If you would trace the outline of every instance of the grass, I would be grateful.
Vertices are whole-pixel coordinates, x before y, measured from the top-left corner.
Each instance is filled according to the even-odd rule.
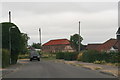
[[[99,70],[103,68],[100,67],[95,67],[94,70]]]

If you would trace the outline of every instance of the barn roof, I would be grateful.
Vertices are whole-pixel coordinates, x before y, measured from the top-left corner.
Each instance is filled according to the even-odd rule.
[[[70,41],[67,39],[57,39],[55,40],[51,40],[44,44],[43,45],[43,46],[48,45],[57,45],[66,44],[70,44]]]
[[[86,48],[88,50],[95,50],[101,45],[103,44],[88,44]]]

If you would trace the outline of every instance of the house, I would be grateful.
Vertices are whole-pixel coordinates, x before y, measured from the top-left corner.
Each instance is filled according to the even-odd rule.
[[[97,48],[102,44],[88,44],[86,48],[88,50],[97,50]]]
[[[61,52],[75,52],[75,50],[71,45],[70,41],[67,39],[57,39],[55,40],[51,40],[46,43],[42,45],[42,52],[50,52],[48,53],[52,52],[50,53]]]
[[[96,50],[101,52],[102,51],[108,52],[112,51],[116,51],[114,52],[118,51],[118,40],[116,39],[112,39],[112,38],[108,40],[102,44],[88,44],[86,48],[88,50]]]
[[[107,51],[105,52],[116,51],[114,52],[118,51],[118,40],[116,39],[111,39],[113,38],[110,39],[97,48],[98,51]]]

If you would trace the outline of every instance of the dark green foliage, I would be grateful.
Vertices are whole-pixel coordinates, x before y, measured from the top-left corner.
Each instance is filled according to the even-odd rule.
[[[2,51],[2,68],[8,67],[10,64],[10,52],[6,49],[1,49]]]
[[[92,63],[96,61],[104,61],[110,63],[108,62],[112,63],[116,63],[120,62],[120,58],[119,60],[120,56],[120,53],[118,52],[108,52],[110,53],[104,52],[100,52],[93,50],[87,50],[89,51],[84,51],[82,55],[82,59],[79,59],[84,62],[88,62]]]
[[[120,52],[110,52],[109,55],[110,55],[109,58],[109,62],[114,63],[120,63]]]
[[[40,49],[41,48],[40,43],[33,43],[32,46],[33,47],[37,49]]]
[[[77,53],[70,52],[66,52],[64,55],[64,60],[70,60],[70,61],[78,59],[77,58]]]
[[[56,59],[64,59],[64,52],[59,52],[57,53],[56,54]]]
[[[70,60],[70,61],[78,59],[77,58],[77,56],[78,54],[74,52],[59,52],[57,53],[56,54],[56,59],[59,59]]]
[[[15,64],[17,62],[18,56],[19,53],[22,52],[23,48],[22,49],[23,46],[21,45],[25,42],[21,42],[24,40],[22,40],[22,36],[20,31],[16,25],[12,23],[7,22],[1,23],[0,24],[1,25],[3,26],[1,26],[0,27],[2,27],[2,48],[10,50],[9,42],[10,44],[9,40],[11,35],[11,53],[12,63],[10,64]],[[10,29],[10,26],[11,28],[13,26],[16,28],[12,29],[13,28]],[[9,29],[10,31],[9,33]]]
[[[90,51],[85,51],[82,56],[82,61],[87,62],[95,62],[93,61],[100,59],[98,58],[99,52],[94,50],[88,50]]]
[[[25,54],[28,53],[28,48],[27,50],[28,42],[29,38],[30,39],[27,34],[23,33],[21,33],[21,46],[22,50],[21,48],[21,54]]]
[[[72,47],[73,45],[78,52],[79,39],[80,36],[80,42],[81,43],[83,39],[80,35],[79,37],[79,34],[75,34],[72,36],[70,36],[70,40]],[[83,46],[84,45],[80,44],[81,46],[81,51]]]

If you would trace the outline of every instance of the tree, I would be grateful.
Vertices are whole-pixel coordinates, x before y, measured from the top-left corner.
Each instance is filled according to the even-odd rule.
[[[33,47],[37,49],[38,49],[42,48],[40,47],[40,43],[33,43],[32,46]]]
[[[11,55],[11,64],[16,64],[18,57],[19,52],[20,54],[21,48],[21,41],[20,43],[21,39],[20,41],[21,37],[21,33],[18,27],[13,23],[7,22],[3,22],[5,23],[0,23],[1,26],[2,24],[1,28],[2,26],[2,49],[7,49],[12,52],[10,53]],[[11,50],[10,47],[10,36],[11,38]],[[13,26],[16,28],[12,29],[11,27]],[[11,30],[9,29],[11,28]]]
[[[28,44],[28,40],[31,38],[29,37],[28,36],[26,33],[21,33],[21,49],[22,47],[21,53],[24,54],[28,52],[27,48]]]
[[[12,52],[10,53],[11,55],[11,64],[16,64],[18,57],[19,53],[20,53],[26,48],[27,42],[29,38],[28,38],[27,34],[21,33],[18,27],[13,23],[7,22],[2,22],[4,23],[0,23],[0,25],[3,25],[1,26],[0,26],[2,29],[2,49],[7,49]],[[10,47],[10,36],[11,38],[11,50]],[[14,26],[16,28],[12,29],[11,27],[13,27]],[[11,30],[9,29],[11,28]]]
[[[81,43],[83,39],[80,35],[79,37],[79,34],[75,34],[71,36],[70,35],[70,39],[71,45],[75,47],[76,51],[78,51],[79,39],[80,36],[80,42]],[[81,48],[81,51],[83,46],[84,45],[80,44]]]

